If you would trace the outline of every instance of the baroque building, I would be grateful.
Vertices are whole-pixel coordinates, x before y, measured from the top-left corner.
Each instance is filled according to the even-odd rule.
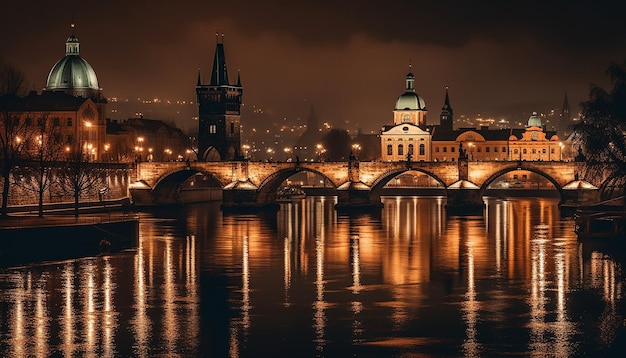
[[[425,120],[427,111],[425,101],[415,92],[415,77],[410,71],[405,78],[406,91],[398,97],[394,111],[393,124],[383,126],[380,133],[381,153],[381,161],[415,161],[456,162],[459,158],[459,149],[463,148],[470,161],[513,161],[517,160],[540,161],[550,161],[569,160],[563,156],[564,145],[554,131],[547,131],[536,111],[529,118],[525,128],[491,129],[487,126],[476,128],[453,128],[453,110],[451,105],[448,87],[446,87],[444,103],[440,115],[440,124],[427,126]],[[568,116],[567,96],[565,99],[563,116]]]
[[[222,34],[222,41],[217,40],[210,80],[210,84],[203,84],[199,72],[196,87],[196,91],[199,115],[198,134],[198,160],[202,161],[213,160],[236,160],[242,158],[241,149],[241,126],[240,121],[243,90],[239,73],[235,84],[231,84],[228,75]]]
[[[430,161],[431,137],[431,127],[426,126],[426,116],[427,112],[425,100],[417,94],[415,90],[415,76],[410,70],[405,79],[405,92],[398,97],[393,113],[393,124],[382,127],[380,135],[381,151],[381,160],[386,161],[401,161],[405,160],[420,161]]]
[[[41,145],[58,147],[60,151],[67,152],[80,153],[91,161],[99,161],[108,147],[106,143],[106,101],[98,84],[96,73],[86,60],[81,57],[79,40],[72,32],[65,42],[65,56],[58,60],[49,73],[46,86],[41,94],[31,91],[27,96],[11,101],[10,115],[13,119],[11,125],[17,137],[31,147]],[[5,115],[10,112],[5,110]]]

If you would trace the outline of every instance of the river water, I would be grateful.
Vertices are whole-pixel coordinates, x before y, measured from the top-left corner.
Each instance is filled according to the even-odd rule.
[[[506,355],[537,356],[619,356],[626,348],[623,263],[576,239],[573,219],[560,217],[557,200],[534,198],[503,200],[487,198],[487,214],[483,217],[446,217],[443,197],[385,197],[380,213],[339,217],[334,210],[335,197],[309,197],[303,201],[283,204],[277,213],[235,215],[221,213],[218,203],[195,204],[186,207],[141,213],[139,248],[116,254],[1,269],[0,274],[0,357],[173,357],[349,357],[495,356]]]

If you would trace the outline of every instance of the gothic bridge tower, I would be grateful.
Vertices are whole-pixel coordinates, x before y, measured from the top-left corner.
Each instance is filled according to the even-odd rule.
[[[222,34],[220,43],[216,33],[216,46],[211,75],[210,84],[202,84],[199,72],[196,88],[197,100],[199,110],[198,123],[198,161],[235,160],[241,159],[241,130],[240,119],[243,90],[238,72],[236,84],[231,84],[228,75]]]

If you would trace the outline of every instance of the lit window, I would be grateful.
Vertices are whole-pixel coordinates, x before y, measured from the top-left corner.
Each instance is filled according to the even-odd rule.
[[[209,126],[209,133],[214,134],[216,133],[216,125],[213,124]]]

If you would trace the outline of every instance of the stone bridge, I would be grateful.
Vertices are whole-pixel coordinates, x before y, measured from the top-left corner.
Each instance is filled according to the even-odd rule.
[[[566,186],[578,179],[577,173],[581,173],[585,163],[548,161],[496,161],[482,162],[474,161],[444,162],[362,162],[351,160],[347,162],[255,162],[242,161],[220,162],[142,162],[137,164],[137,180],[130,188],[132,201],[138,205],[149,205],[187,202],[181,196],[181,184],[194,175],[200,175],[208,181],[214,193],[213,199],[222,198],[224,208],[261,207],[275,204],[276,193],[282,182],[298,172],[307,171],[321,175],[336,188],[338,197],[338,208],[366,207],[380,205],[380,194],[383,187],[395,177],[410,170],[427,174],[446,188],[449,204],[461,207],[474,206],[482,209],[483,204],[482,197],[488,186],[500,176],[516,170],[527,170],[538,174],[550,181],[561,194],[561,201],[578,200],[579,192],[568,191]],[[205,198],[210,189],[205,188],[202,193],[198,192],[194,194],[196,201]]]

